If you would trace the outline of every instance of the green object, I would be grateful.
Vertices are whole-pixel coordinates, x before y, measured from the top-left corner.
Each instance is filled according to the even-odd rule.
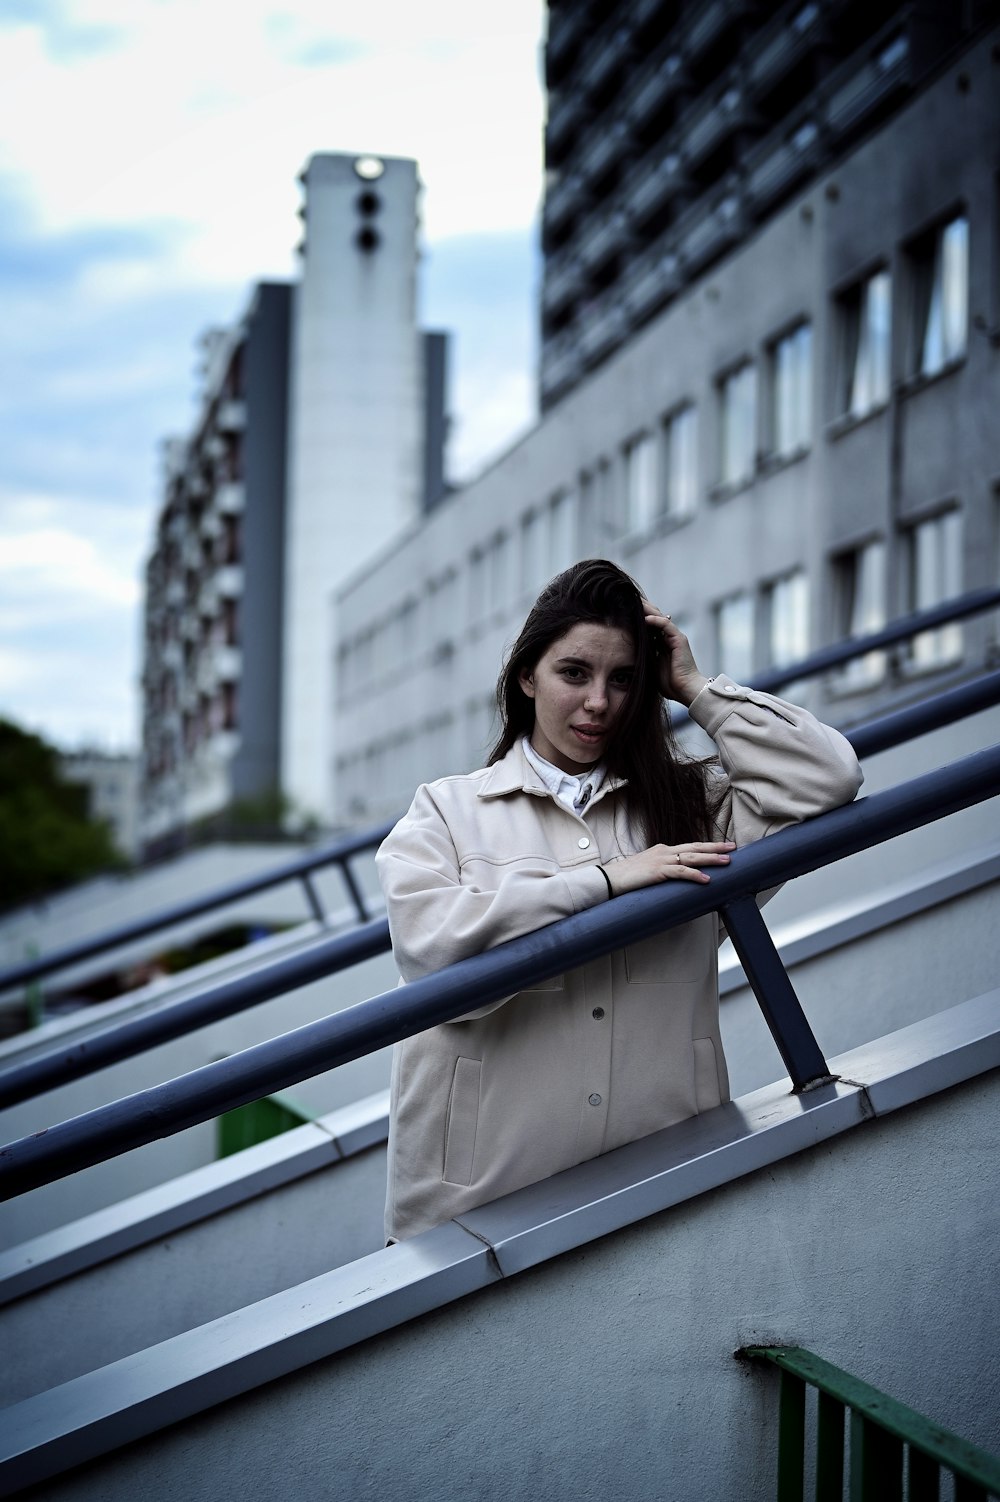
[[[44,1017],[44,997],[40,983],[37,979],[28,983],[25,989],[25,1006],[28,1028],[35,1028],[41,1025]],[[37,959],[38,955],[38,945],[32,942],[27,945],[25,958],[30,961]]]
[[[736,1353],[741,1357],[770,1362],[781,1371],[777,1502],[802,1502],[804,1481],[806,1385],[818,1389],[816,1444],[816,1502],[831,1502],[842,1497],[844,1458],[844,1413],[850,1410],[850,1502],[922,1502],[938,1498],[939,1469],[943,1468],[953,1474],[955,1502],[985,1502],[986,1497],[1000,1497],[1000,1460],[855,1377],[801,1347],[750,1346]]]
[[[243,1150],[315,1119],[315,1115],[285,1094],[274,1094],[246,1104],[224,1114],[216,1119],[217,1137],[217,1159]]]

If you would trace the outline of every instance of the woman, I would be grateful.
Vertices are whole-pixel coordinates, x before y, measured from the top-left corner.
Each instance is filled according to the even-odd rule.
[[[496,688],[503,731],[484,769],[425,785],[376,855],[397,964],[404,982],[636,888],[669,880],[707,882],[734,847],[853,799],[862,779],[852,748],[838,733],[780,699],[700,674],[685,636],[614,563],[589,559],[556,576],[535,602]],[[717,976],[718,916],[713,913],[405,1040],[393,1052],[386,1236],[404,1238],[507,1192],[722,1103],[730,1097],[720,1035]],[[670,734],[663,700],[678,699],[717,744],[718,761],[696,762],[681,757]]]

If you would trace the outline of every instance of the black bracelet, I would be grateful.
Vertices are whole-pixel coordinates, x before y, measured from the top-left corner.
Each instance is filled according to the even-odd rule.
[[[603,876],[607,885],[609,898],[611,898],[615,895],[613,889],[608,873],[602,865],[598,864],[596,868]]]

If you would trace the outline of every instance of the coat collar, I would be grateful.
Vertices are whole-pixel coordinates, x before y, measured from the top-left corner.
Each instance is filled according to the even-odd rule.
[[[500,761],[488,768],[477,791],[477,797],[481,799],[500,797],[521,791],[545,797],[553,796],[525,756],[519,739]],[[600,788],[587,808],[595,807],[606,794],[625,785],[625,779],[606,776]]]

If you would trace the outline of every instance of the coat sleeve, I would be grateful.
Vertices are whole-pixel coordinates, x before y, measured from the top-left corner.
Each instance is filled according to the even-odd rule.
[[[492,891],[462,882],[454,842],[434,784],[419,789],[409,811],[391,832],[376,853],[376,866],[387,907],[394,956],[402,979],[409,982],[440,968],[607,900],[607,886],[595,864],[562,871],[555,862],[541,858],[517,861]]]
[[[716,819],[719,835],[743,846],[769,834],[854,800],[864,777],[852,747],[840,733],[816,719],[812,714],[777,697],[742,687],[723,675],[715,678],[700,692],[690,706],[691,718],[714,739],[727,784]]]

